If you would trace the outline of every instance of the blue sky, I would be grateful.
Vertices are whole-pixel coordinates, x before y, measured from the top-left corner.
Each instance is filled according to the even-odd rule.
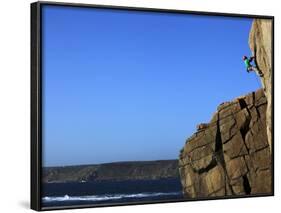
[[[247,74],[242,59],[242,55],[250,55],[248,44],[248,36],[252,20],[247,18],[230,18],[206,16],[96,9],[58,6],[43,6],[43,40],[42,44],[43,72],[43,166],[90,164],[119,161],[173,159],[177,158],[180,150],[183,146],[187,137],[194,133],[196,125],[201,122],[208,122],[220,103],[255,90],[260,86],[254,73]]]

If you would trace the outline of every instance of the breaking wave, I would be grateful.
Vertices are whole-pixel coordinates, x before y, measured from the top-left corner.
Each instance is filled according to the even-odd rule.
[[[105,195],[97,195],[77,196],[71,196],[67,195],[61,196],[47,196],[42,198],[42,201],[45,202],[57,202],[78,201],[98,201],[117,200],[121,199],[138,198],[152,197],[165,196],[181,195],[181,192],[170,192],[166,193],[160,192],[154,192],[152,193],[145,193],[129,194],[125,194]]]

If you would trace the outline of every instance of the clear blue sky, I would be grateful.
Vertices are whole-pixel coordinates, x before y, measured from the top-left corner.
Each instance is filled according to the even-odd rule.
[[[247,74],[242,59],[243,54],[250,55],[248,44],[248,36],[252,20],[250,19],[173,14],[66,7],[58,6],[44,6],[43,11],[43,160],[43,166],[87,164],[118,161],[176,159],[186,140],[195,130],[198,123],[208,122],[220,103],[255,90],[260,87],[254,73]]]

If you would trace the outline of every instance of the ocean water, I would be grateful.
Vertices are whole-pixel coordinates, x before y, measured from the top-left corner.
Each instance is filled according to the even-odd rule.
[[[102,181],[90,182],[68,183],[49,183],[43,184],[42,191],[43,191],[42,202],[42,207],[70,206],[73,205],[87,205],[104,204],[104,205],[128,203],[133,202],[147,202],[179,200],[183,200],[182,187],[179,179],[172,178],[174,179],[148,180],[124,181]]]

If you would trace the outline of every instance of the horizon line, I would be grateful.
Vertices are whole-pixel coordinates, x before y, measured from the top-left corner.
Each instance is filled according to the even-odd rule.
[[[116,161],[100,163],[96,163],[82,164],[77,164],[61,165],[47,166],[43,166],[40,168],[49,168],[62,167],[66,167],[83,166],[92,166],[106,164],[123,163],[141,162],[149,162],[166,161],[175,161],[179,159],[176,158],[174,159],[168,159],[152,160],[140,160],[124,161]]]

